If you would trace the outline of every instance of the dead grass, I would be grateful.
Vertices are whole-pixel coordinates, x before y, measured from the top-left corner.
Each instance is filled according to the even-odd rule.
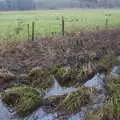
[[[30,41],[15,43],[0,44],[0,67],[3,67],[12,71],[16,73],[24,73],[28,71],[34,67],[38,66],[42,67],[47,66],[53,63],[60,63],[63,65],[68,65],[68,64],[72,65],[79,62],[82,63],[87,63],[88,61],[92,61],[98,59],[105,54],[111,54],[115,53],[118,54],[120,50],[120,41],[119,43],[120,35],[120,29],[107,29],[103,30],[89,30],[72,33],[69,33],[68,36],[49,37],[41,38],[40,40]]]

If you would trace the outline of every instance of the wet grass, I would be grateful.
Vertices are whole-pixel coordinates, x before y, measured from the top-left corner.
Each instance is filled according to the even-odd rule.
[[[107,84],[107,90],[109,94],[107,101],[105,102],[103,107],[102,107],[98,110],[94,112],[90,112],[88,116],[88,120],[97,120],[95,119],[100,120],[114,120],[112,119],[117,120],[119,120],[120,118],[120,93],[119,95],[120,91],[120,77],[114,77],[107,79],[109,80]]]
[[[90,91],[94,91],[96,90],[85,87],[79,87],[78,90],[70,94],[58,105],[57,109],[63,111],[64,111],[69,114],[72,114],[76,112],[80,111],[80,108],[85,106],[91,102],[90,95],[91,97],[92,92]]]
[[[27,77],[26,77],[31,86],[34,87],[41,89],[47,89],[51,88],[54,82],[54,80],[49,70],[48,72],[48,69],[42,69],[38,67],[39,68],[34,68],[29,72]]]
[[[17,11],[13,12],[0,12],[0,39],[3,40],[24,40],[28,39],[28,35],[27,24],[30,24],[30,39],[31,37],[31,24],[33,20],[35,23],[35,36],[43,36],[55,34],[59,34],[61,31],[61,16],[64,16],[65,20],[65,31],[69,31],[74,29],[77,28],[94,28],[98,27],[103,28],[105,27],[105,15],[108,14],[109,14],[108,21],[109,19],[108,26],[109,27],[114,27],[120,25],[120,10],[118,9],[114,10],[106,9],[98,9],[94,10],[59,10],[33,11],[25,11],[21,12]]]
[[[24,116],[28,115],[36,109],[41,103],[39,95],[39,91],[38,93],[36,90],[26,86],[17,86],[19,87],[15,87],[11,88],[6,92],[2,94],[3,100],[6,104],[10,106],[15,108],[15,109],[19,115],[24,117]]]

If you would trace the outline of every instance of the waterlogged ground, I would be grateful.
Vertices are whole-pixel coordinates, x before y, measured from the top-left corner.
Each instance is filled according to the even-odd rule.
[[[94,100],[95,104],[91,106],[89,106],[89,111],[91,107],[93,109],[97,109],[103,106],[103,105],[105,101],[107,96],[105,94],[106,90],[105,92],[105,81],[106,77],[105,74],[101,74],[97,73],[93,78],[87,81],[84,85],[85,86],[103,90],[102,94],[99,94],[95,99],[93,96],[93,102]],[[58,115],[58,113],[49,113],[45,112],[43,108],[38,108],[37,110],[32,113],[32,114],[25,118],[23,119],[26,120],[59,120]],[[58,80],[54,80],[54,84],[52,88],[46,93],[45,97],[49,97],[53,96],[60,95],[68,94],[77,90],[77,88],[62,88],[57,81]],[[0,120],[21,120],[24,118],[19,118],[14,111],[11,110],[13,109],[8,108],[0,99]],[[82,111],[78,113],[70,116],[69,115],[68,120],[85,120],[86,118],[85,112],[83,111]],[[115,66],[112,70],[111,75],[114,76],[120,76],[119,70],[119,66]],[[88,108],[83,108],[86,109]]]
[[[17,115],[15,111],[10,108],[8,108],[8,106],[3,103],[1,99],[0,100],[0,120],[21,120],[21,118]]]
[[[3,120],[10,120],[11,118],[10,112],[8,110],[2,102],[0,99],[0,109],[1,107],[0,112],[0,119]]]
[[[54,85],[53,86],[48,93],[46,93],[45,97],[55,96],[59,95],[63,95],[68,94],[72,92],[76,91],[76,88],[70,87],[72,88],[62,88],[57,81],[58,80],[54,80]]]
[[[72,33],[67,36],[63,37],[59,37],[43,38],[39,40],[22,42],[20,43],[2,43],[0,45],[0,89],[1,95],[0,108],[0,119],[7,120],[73,120],[97,120],[95,119],[103,120],[103,117],[99,119],[101,112],[107,114],[104,119],[107,120],[112,119],[119,120],[119,93],[120,84],[119,80],[120,72],[120,57],[118,57],[120,54],[120,33],[120,29],[109,29],[107,30],[95,30],[81,31],[78,33]],[[88,114],[92,114],[92,118],[88,119],[90,115]],[[117,105],[114,105],[114,98],[115,100]],[[106,113],[107,110],[109,110],[110,114]]]

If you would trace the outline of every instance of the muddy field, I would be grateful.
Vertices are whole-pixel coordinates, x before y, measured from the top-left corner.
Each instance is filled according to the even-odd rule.
[[[19,43],[9,42],[11,43],[1,43],[0,48],[0,67],[3,68],[7,69],[13,72],[18,74],[27,72],[34,67],[38,67],[46,66],[46,67],[53,63],[54,64],[60,63],[63,64],[69,64],[71,65],[76,63],[77,62],[86,62],[90,60],[90,59],[94,59],[95,57],[99,57],[103,55],[104,54],[113,54],[111,53],[119,54],[120,46],[120,29],[110,29],[108,30],[89,30],[72,33],[69,33],[69,35],[64,37],[56,37],[42,38],[39,40],[31,41],[27,41]],[[85,57],[89,59],[85,61]]]
[[[119,106],[117,109],[115,105],[120,106],[118,94],[119,90],[119,75],[120,51],[120,29],[106,29],[104,30],[89,30],[70,33],[66,36],[62,37],[46,37],[39,40],[21,42],[17,43],[13,42],[8,43],[2,42],[0,45],[0,82],[1,98],[3,102],[7,104],[10,108],[8,109],[14,109],[20,117],[18,119],[33,120],[76,120],[80,119],[81,120],[85,119],[96,120],[96,118],[100,120],[108,119],[109,120],[114,119],[119,120]],[[119,101],[114,104],[110,104],[109,99],[107,102],[107,96],[114,98]],[[114,110],[112,112],[108,109],[113,105]],[[0,110],[1,120],[5,117]],[[97,114],[104,113],[104,110],[107,110],[104,115],[100,116]],[[4,120],[10,120],[8,119],[16,120],[8,117]],[[113,73],[112,76],[116,76],[111,78],[111,71]],[[85,114],[85,113],[89,111],[91,112],[89,114]],[[39,118],[33,119],[36,115]],[[0,106],[4,106],[0,101]],[[105,103],[105,108],[101,107]],[[118,90],[114,91],[117,86]],[[9,113],[4,107],[4,111],[6,111]],[[97,109],[99,112],[94,111]],[[45,117],[40,117],[43,115]],[[26,115],[28,117],[25,119]],[[97,104],[97,108],[95,106]]]

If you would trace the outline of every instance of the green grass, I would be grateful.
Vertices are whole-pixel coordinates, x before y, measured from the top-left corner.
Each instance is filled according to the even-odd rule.
[[[64,16],[65,18],[65,31],[69,31],[74,28],[94,28],[98,26],[103,28],[104,26],[105,28],[105,14],[111,14],[111,16],[109,18],[109,27],[118,26],[120,25],[120,10],[118,9],[98,9],[94,10],[50,10],[32,11],[24,11],[4,12],[0,12],[0,39],[3,40],[25,40],[28,38],[27,31],[27,24],[30,24],[30,29],[32,21],[34,21],[36,25],[35,32],[35,36],[51,35],[52,32],[60,33],[61,29],[61,16]]]
[[[41,103],[41,100],[39,96],[39,92],[38,92],[34,89],[31,88],[27,86],[18,86],[20,87],[15,87],[8,89],[10,90],[2,94],[3,101],[8,105],[11,107],[14,107],[18,114],[23,117],[30,114],[30,113],[36,109],[38,108]]]

